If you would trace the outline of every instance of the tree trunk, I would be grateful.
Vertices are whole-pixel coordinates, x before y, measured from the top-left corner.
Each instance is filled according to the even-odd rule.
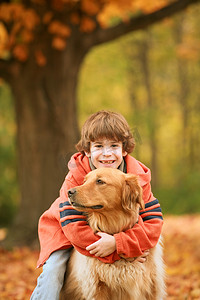
[[[11,229],[10,235],[8,238],[8,244],[29,244],[37,238],[37,226],[39,217],[51,204],[59,196],[59,191],[67,171],[67,163],[70,157],[75,151],[75,145],[78,140],[79,134],[76,111],[76,91],[79,67],[82,59],[78,54],[75,60],[72,54],[66,53],[56,55],[56,51],[51,57],[51,62],[42,70],[38,68],[33,61],[27,62],[21,69],[15,68],[11,84],[15,98],[15,102],[17,121],[18,171],[21,196],[21,201],[19,211]]]

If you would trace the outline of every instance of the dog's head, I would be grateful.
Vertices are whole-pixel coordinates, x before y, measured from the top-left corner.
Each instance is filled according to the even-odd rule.
[[[68,195],[71,203],[76,210],[88,212],[97,212],[101,213],[114,210],[118,211],[123,210],[126,212],[130,212],[133,210],[140,208],[144,208],[142,196],[142,189],[138,182],[137,176],[130,174],[125,174],[118,169],[106,168],[99,168],[87,174],[85,178],[83,185],[79,186],[68,191]]]

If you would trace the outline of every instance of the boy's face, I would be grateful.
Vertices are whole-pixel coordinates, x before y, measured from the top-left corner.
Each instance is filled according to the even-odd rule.
[[[122,142],[117,142],[113,140],[102,139],[98,139],[100,140],[92,142],[90,144],[90,152],[85,154],[92,159],[91,160],[91,161],[93,165],[97,168],[107,167],[110,168],[118,168],[122,162],[123,158],[123,156],[127,155],[127,151],[123,151]]]

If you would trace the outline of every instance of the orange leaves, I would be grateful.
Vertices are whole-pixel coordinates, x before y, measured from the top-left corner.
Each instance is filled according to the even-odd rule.
[[[200,245],[200,235],[199,231],[200,225],[200,215],[194,216],[182,216],[178,217],[174,216],[169,217],[165,217],[164,222],[163,234],[164,238],[164,258],[167,269],[167,289],[168,295],[165,300],[181,300],[185,299],[190,300],[195,300],[200,299]],[[40,269],[36,269],[36,263],[39,253],[36,251],[32,251],[28,248],[15,248],[12,252],[0,249],[0,300],[24,300],[29,299],[31,294],[35,287],[37,278],[42,270]],[[2,238],[4,238],[4,232],[0,230],[0,241],[3,233]]]
[[[44,24],[48,24],[51,20],[53,16],[53,13],[51,11],[47,11],[44,15],[43,18],[43,22]]]
[[[47,61],[45,56],[41,50],[36,50],[35,52],[35,56],[37,64],[40,66],[45,66]]]
[[[196,215],[197,216],[184,216],[176,217],[174,216],[165,218],[163,231],[164,239],[164,258],[166,263],[167,279],[167,283],[168,299],[172,300],[193,299],[200,299],[200,251],[199,253],[200,245],[200,235],[199,231],[200,225],[200,216]]]
[[[26,43],[31,43],[29,42],[33,41],[34,37],[33,32],[29,30],[25,29],[23,30],[22,30],[21,34],[22,40]]]
[[[135,11],[142,11],[144,13],[150,13],[159,9],[165,6],[169,1],[165,0],[156,0],[152,1],[146,0],[134,0],[136,1],[132,1],[132,7],[133,7]]]
[[[2,4],[0,10],[0,19],[7,23],[10,28],[9,36],[7,34],[6,45],[3,47],[8,51],[10,51],[15,58],[21,62],[25,62],[27,60],[29,52],[28,48],[28,44],[32,42],[34,38],[34,31],[36,27],[40,22],[40,20],[37,14],[33,9],[29,9],[25,8],[22,4],[18,3],[12,3],[10,4]],[[2,47],[2,43],[0,39],[0,48]]]
[[[22,17],[24,10],[23,5],[15,3],[10,3],[12,4],[3,4],[1,5],[0,14],[0,19],[6,22],[16,21],[18,19]]]
[[[21,44],[17,45],[16,45],[13,50],[13,54],[15,58],[16,57],[19,61],[24,62],[27,60],[28,56],[28,49],[26,45],[23,44],[19,45]]]
[[[29,299],[32,291],[36,283],[36,277],[40,275],[41,270],[35,270],[35,264],[38,256],[38,252],[29,250],[28,248],[15,248],[13,252],[8,252],[1,249],[0,252],[0,300],[24,300]]]
[[[91,18],[87,17],[83,17],[81,20],[80,29],[80,31],[88,33],[93,31],[95,29],[96,25],[95,23]]]
[[[3,58],[7,56],[7,46],[9,39],[7,31],[5,27],[1,22],[0,25],[0,58]]]
[[[39,18],[35,11],[32,9],[26,9],[22,4],[18,3],[13,3],[9,4],[3,4],[1,5],[0,14],[0,19],[6,22],[7,23],[16,22],[20,22],[21,26],[26,28],[27,29],[32,30],[39,22]]]
[[[48,29],[51,34],[56,34],[64,38],[69,36],[71,32],[71,31],[70,27],[66,26],[65,24],[59,21],[56,20],[51,22]]]
[[[81,8],[83,12],[87,13],[87,14],[92,16],[93,15],[97,15],[100,10],[102,3],[101,5],[101,1],[93,0],[82,0],[81,3]]]
[[[80,22],[80,18],[78,14],[79,13],[72,13],[70,16],[70,22],[74,25],[78,25]]]
[[[198,40],[194,41],[190,40],[189,42],[186,42],[179,45],[176,49],[176,51],[179,57],[183,58],[182,59],[198,61],[198,60],[200,56],[200,44]]]
[[[159,9],[165,6],[169,1],[165,0],[155,0],[151,1],[147,0],[125,0],[127,1],[119,0],[109,0],[102,11],[98,16],[98,19],[102,26],[108,26],[110,22],[111,19],[116,17],[123,20],[124,21],[128,21],[131,15],[138,13],[150,13]]]
[[[29,30],[32,30],[39,24],[40,20],[36,13],[33,9],[26,9],[26,10],[23,15],[22,19],[22,23],[23,27],[24,27]]]
[[[56,35],[53,37],[52,44],[53,48],[54,48],[61,51],[62,50],[64,50],[66,46],[66,38],[70,36],[71,32],[71,30],[69,26],[67,26],[63,23],[59,21],[55,20],[56,21],[52,21],[49,26],[48,29],[51,34]]]
[[[54,48],[61,51],[65,49],[66,45],[66,40],[65,40],[60,37],[54,37],[52,43],[53,48]]]

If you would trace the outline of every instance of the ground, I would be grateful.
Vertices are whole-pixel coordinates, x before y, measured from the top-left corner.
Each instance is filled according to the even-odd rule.
[[[166,216],[163,229],[164,243],[164,258],[166,266],[167,280],[167,300],[185,300],[200,299],[200,215],[189,215],[185,216]],[[42,269],[36,269],[36,263],[38,256],[38,251],[22,247],[24,248],[16,248],[11,251],[0,249],[0,300],[28,300],[36,284],[36,280]],[[0,239],[3,239],[4,234],[4,230],[0,230]]]

